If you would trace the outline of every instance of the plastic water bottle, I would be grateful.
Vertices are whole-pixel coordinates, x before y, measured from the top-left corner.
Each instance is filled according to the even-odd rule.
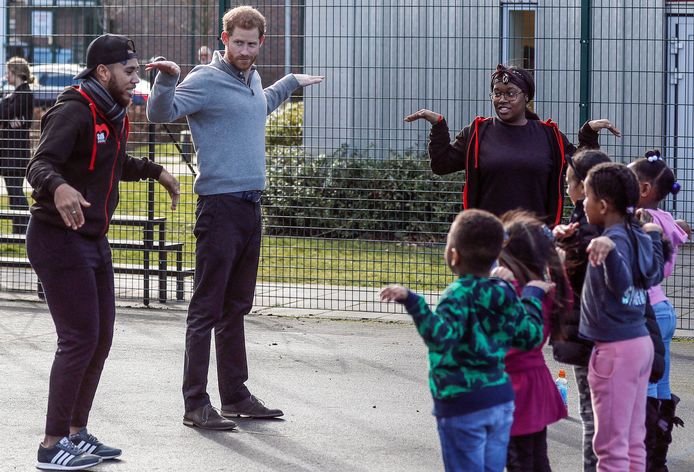
[[[564,369],[559,370],[557,379],[554,381],[557,387],[562,398],[562,400],[565,406],[568,410],[568,382],[566,378],[566,373]]]

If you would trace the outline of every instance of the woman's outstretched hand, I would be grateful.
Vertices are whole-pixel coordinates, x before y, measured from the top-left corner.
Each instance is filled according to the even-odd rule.
[[[617,137],[621,137],[622,135],[618,128],[611,122],[606,119],[599,119],[595,120],[592,120],[588,123],[592,130],[599,133],[601,129],[606,129],[610,132]]]
[[[431,123],[431,124],[435,124],[439,122],[442,118],[440,114],[427,109],[420,109],[420,110],[412,114],[406,116],[404,119],[405,122],[412,122],[421,119],[425,119]]]

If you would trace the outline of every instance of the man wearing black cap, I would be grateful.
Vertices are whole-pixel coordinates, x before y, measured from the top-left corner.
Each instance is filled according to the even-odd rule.
[[[79,470],[93,466],[104,460],[120,456],[121,450],[104,445],[86,431],[87,421],[103,367],[111,345],[115,315],[114,282],[110,247],[106,236],[110,221],[118,202],[118,185],[121,180],[132,181],[149,178],[158,180],[171,196],[173,210],[179,199],[179,185],[176,179],[160,166],[145,159],[135,159],[126,154],[129,125],[127,112],[138,77],[139,66],[133,41],[124,36],[108,34],[96,38],[87,48],[87,67],[75,77],[83,80],[79,86],[66,89],[42,119],[40,142],[27,170],[27,178],[34,190],[26,243],[28,257],[41,282],[58,337],[58,348],[51,369],[45,437],[38,450],[38,468],[56,470]]]

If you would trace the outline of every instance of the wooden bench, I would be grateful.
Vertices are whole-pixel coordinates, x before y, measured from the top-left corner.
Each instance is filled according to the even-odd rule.
[[[109,240],[112,249],[141,251],[143,255],[142,264],[130,264],[114,262],[114,273],[135,274],[143,274],[143,303],[149,306],[150,296],[150,276],[158,276],[159,301],[165,303],[167,299],[167,277],[176,277],[176,300],[183,300],[185,278],[194,275],[194,268],[183,268],[183,251],[184,243],[166,241],[165,217],[157,217],[149,218],[145,216],[129,215],[114,215],[111,221],[111,225],[141,227],[143,232],[143,239],[113,239]],[[31,267],[27,257],[0,257],[0,266],[27,268]],[[25,244],[26,237],[22,234],[0,234],[0,244]],[[10,210],[0,209],[0,219],[6,219],[29,218],[29,212],[17,210]],[[168,253],[173,253],[175,257],[175,268],[168,268]],[[157,254],[157,266],[152,265],[152,253]],[[39,284],[39,297],[43,294]],[[157,238],[153,238],[156,232]]]

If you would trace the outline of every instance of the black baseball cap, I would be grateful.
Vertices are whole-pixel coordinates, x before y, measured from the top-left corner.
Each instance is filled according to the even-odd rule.
[[[137,58],[134,42],[126,36],[113,34],[105,34],[98,37],[91,42],[88,47],[86,56],[87,67],[74,77],[76,79],[83,79],[90,75],[95,68],[100,64],[108,65],[120,62],[125,62],[133,58]]]

